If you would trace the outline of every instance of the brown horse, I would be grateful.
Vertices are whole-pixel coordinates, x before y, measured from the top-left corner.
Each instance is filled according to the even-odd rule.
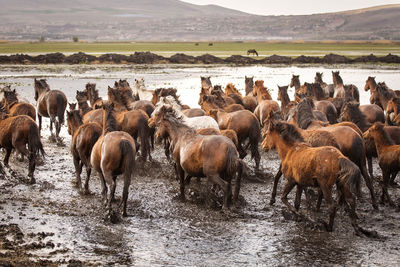
[[[289,85],[290,88],[294,87],[295,91],[295,95],[296,97],[297,93],[301,86],[300,82],[299,75],[292,75],[291,81]]]
[[[86,91],[78,91],[77,89],[76,94],[76,99],[78,104],[78,108],[81,114],[82,117],[93,109],[88,105],[87,100],[88,102],[88,96]]]
[[[204,135],[222,135],[228,137],[235,145],[238,150],[238,138],[236,132],[233,130],[228,129],[224,130],[220,130],[213,128],[205,128],[196,130],[199,134]]]
[[[240,110],[244,110],[243,106],[238,104],[235,104],[227,105],[218,100],[218,97],[214,95],[207,95],[205,93],[199,101],[199,104],[203,110],[207,113],[212,109],[222,109],[226,111],[227,112],[232,112]]]
[[[364,132],[373,125],[371,124],[377,122],[384,122],[384,118],[383,111],[380,107],[374,104],[372,105],[365,105],[364,112],[361,111],[361,107],[359,103],[354,101],[350,101],[345,104],[342,109],[339,119],[339,121],[349,121],[353,122],[360,128],[362,132]],[[369,114],[370,120],[376,119],[371,123],[365,114]]]
[[[278,103],[272,99],[268,89],[264,86],[264,81],[260,80],[259,80],[255,82],[255,85],[253,91],[253,95],[257,97],[257,100],[258,104],[255,110],[254,109],[254,113],[258,119],[261,125],[263,125],[265,120],[271,112],[280,112],[280,108]]]
[[[30,183],[35,183],[34,174],[36,162],[36,156],[40,153],[44,156],[43,146],[40,139],[40,135],[38,127],[35,121],[30,117],[26,115],[20,115],[9,117],[3,104],[4,103],[0,103],[0,148],[6,149],[6,154],[4,160],[4,165],[8,167],[10,155],[13,149],[14,149],[21,154],[28,157],[29,160],[28,177],[30,177]],[[28,146],[28,149],[25,147]]]
[[[207,90],[209,94],[212,88],[211,78],[210,76],[206,77],[201,76],[200,79],[201,77],[201,88]]]
[[[376,104],[382,108],[384,108],[383,107],[379,99],[378,93],[376,91],[377,83],[376,85],[375,77],[373,77],[369,76],[366,81],[366,83],[364,87],[364,90],[367,91],[369,90],[371,95],[370,96],[370,103],[372,104]]]
[[[85,89],[92,109],[97,109],[102,107],[103,101],[101,97],[99,97],[99,94],[97,89],[96,88],[96,84],[92,83],[87,83]]]
[[[336,183],[341,200],[346,202],[350,206],[349,213],[352,225],[357,233],[362,230],[357,226],[355,208],[356,200],[354,194],[358,189],[360,182],[360,171],[358,167],[346,157],[337,149],[329,146],[319,147],[311,147],[305,143],[300,134],[293,125],[283,122],[269,121],[266,136],[263,142],[263,148],[267,150],[276,148],[282,162],[282,171],[286,179],[286,183],[282,195],[281,200],[293,213],[298,214],[297,210],[300,205],[301,195],[301,189],[304,187],[316,186],[321,190],[328,205],[329,213],[329,224],[324,223],[327,231],[332,231],[336,211],[336,207],[332,195],[332,188]],[[297,184],[300,193],[296,195],[295,208],[288,201],[287,196]]]
[[[36,111],[34,106],[29,103],[25,102],[20,102],[18,98],[18,96],[15,89],[13,90],[8,90],[4,91],[4,100],[6,105],[6,109],[7,109],[10,116],[22,115],[26,115],[30,117],[34,120],[36,120]]]
[[[340,97],[347,98],[358,101],[359,103],[359,93],[358,89],[355,85],[351,84],[347,85],[344,85],[341,77],[339,71],[333,72],[335,71],[332,71],[332,75],[334,88],[334,97]]]
[[[227,209],[230,205],[232,193],[231,183],[238,171],[239,173],[236,182],[235,191],[232,199],[236,201],[239,195],[241,175],[243,163],[239,158],[235,147],[231,140],[224,136],[214,135],[203,136],[199,134],[193,129],[182,123],[181,119],[177,117],[172,108],[166,106],[162,106],[151,119],[150,123],[155,125],[167,134],[171,141],[172,156],[176,164],[176,171],[180,181],[180,197],[185,200],[185,174],[194,177],[207,177],[208,180],[220,186],[224,192],[224,202],[223,207]]]
[[[329,84],[329,85],[323,81],[322,77],[324,73],[316,72],[316,75],[314,79],[314,82],[319,84],[323,90],[325,94],[326,97],[333,97],[334,93],[334,88],[333,84]]]
[[[229,97],[233,99],[234,100],[236,104],[240,104],[244,106],[243,100],[243,96],[241,94],[237,89],[232,83],[228,83],[225,88],[225,97]]]
[[[71,151],[75,168],[76,178],[76,184],[80,191],[82,189],[81,184],[81,176],[83,164],[85,166],[87,175],[84,186],[84,193],[87,194],[89,193],[89,181],[91,173],[90,156],[93,147],[96,142],[102,133],[102,126],[97,123],[91,122],[83,124],[82,116],[78,110],[74,110],[70,112],[67,111],[67,116],[68,132],[71,136],[72,134]]]
[[[254,114],[247,110],[242,110],[228,113],[220,109],[213,109],[208,112],[208,115],[214,118],[218,123],[220,129],[223,130],[230,129],[235,131],[237,135],[238,139],[239,154],[242,159],[246,156],[246,152],[242,145],[245,140],[249,139],[249,143],[251,152],[251,156],[255,161],[256,166],[256,170],[258,170],[260,161],[260,155],[258,149],[258,144],[261,137],[261,131],[259,123],[257,119]]]
[[[386,110],[386,123],[390,125],[400,125],[400,115],[399,117],[400,111],[400,98],[398,97],[394,97],[388,102]]]
[[[42,127],[42,116],[50,118],[50,131],[53,136],[53,123],[55,124],[56,132],[56,139],[59,139],[59,133],[61,129],[61,126],[64,122],[64,114],[67,104],[67,99],[64,93],[58,90],[51,90],[45,79],[37,80],[35,77],[34,82],[35,95],[34,97],[37,102],[37,109],[39,125],[39,132]]]
[[[396,145],[384,129],[384,125],[381,123],[375,123],[371,128],[364,133],[364,138],[368,139],[373,137],[378,155],[378,162],[383,174],[382,194],[381,198],[381,202],[384,203],[385,197],[391,206],[394,206],[394,204],[390,198],[387,189],[390,179],[391,174],[395,176],[400,169],[400,145]]]
[[[245,90],[246,96],[252,93],[253,88],[254,86],[254,80],[253,82],[254,77],[249,77],[245,76]]]
[[[303,99],[296,108],[295,116],[294,114],[293,118],[294,123],[301,129],[321,129],[330,132],[335,138],[340,148],[341,152],[359,167],[369,190],[371,195],[372,204],[374,208],[378,208],[375,201],[375,196],[372,185],[371,179],[368,174],[366,167],[366,148],[363,140],[361,131],[357,126],[350,122],[332,125],[327,127],[314,119],[312,112],[312,103],[307,99]]]
[[[131,136],[127,133],[122,131],[117,131],[117,122],[114,113],[114,108],[113,103],[107,103],[103,105],[103,133],[94,145],[92,150],[90,162],[92,166],[98,173],[101,179],[102,185],[102,191],[103,199],[107,202],[108,212],[111,213],[111,205],[113,200],[116,187],[116,182],[117,176],[123,174],[124,184],[121,202],[123,206],[122,212],[123,216],[127,215],[126,209],[130,183],[131,183],[131,178],[135,168],[135,155],[136,153],[135,142]],[[111,186],[108,202],[107,199],[107,191],[108,191],[106,183]]]
[[[148,125],[148,120],[149,118],[146,113],[142,110],[127,110],[121,101],[120,90],[109,87],[108,92],[109,102],[114,104],[113,106],[116,113],[115,115],[118,125],[118,130],[124,131],[130,134],[134,139],[136,143],[136,149],[141,151],[141,156],[145,161],[147,157],[151,160],[150,147],[149,139],[151,135],[151,131]],[[140,147],[137,142],[138,138],[140,138]]]
[[[293,108],[297,106],[297,102],[293,101],[291,101],[289,97],[287,92],[288,88],[288,86],[279,86],[278,84],[278,96],[277,100],[280,101],[281,101],[281,114],[283,119],[286,121],[289,115],[289,111]]]
[[[161,97],[164,97],[170,95],[175,97],[176,99],[177,97],[176,92],[177,94],[177,89],[173,88],[159,88],[155,90],[154,90],[152,99],[151,100],[152,104],[155,105],[156,105]]]

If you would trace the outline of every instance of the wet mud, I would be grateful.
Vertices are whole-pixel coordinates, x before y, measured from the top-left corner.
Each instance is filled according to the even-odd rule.
[[[13,153],[9,168],[4,168],[6,174],[0,177],[0,265],[30,266],[34,264],[39,265],[93,266],[98,265],[131,265],[148,266],[183,265],[188,266],[286,265],[378,265],[393,266],[398,264],[400,252],[400,209],[379,205],[379,211],[375,211],[370,203],[369,192],[362,181],[362,195],[356,204],[360,226],[378,233],[376,238],[357,236],[343,207],[338,210],[333,231],[329,233],[302,219],[292,215],[279,199],[284,179],[278,186],[278,198],[273,206],[269,205],[273,177],[279,168],[279,156],[273,151],[261,153],[262,158],[259,172],[254,173],[254,162],[247,156],[245,160],[248,166],[246,178],[242,182],[239,203],[229,210],[221,210],[222,196],[219,190],[214,188],[203,179],[198,182],[194,178],[186,191],[187,200],[183,202],[178,197],[179,187],[172,164],[166,159],[162,147],[158,144],[152,154],[153,162],[143,162],[138,159],[129,192],[127,217],[121,217],[117,211],[122,189],[121,180],[117,181],[116,201],[113,205],[114,214],[109,218],[101,201],[101,188],[98,176],[93,174],[89,184],[91,194],[83,195],[74,186],[75,173],[69,149],[71,139],[64,125],[61,131],[63,144],[54,143],[49,136],[48,119],[44,119],[42,135],[46,156],[35,172],[36,184],[30,186],[27,174],[27,161],[21,163]],[[316,221],[329,219],[327,208],[323,200],[320,213],[309,209],[303,196],[300,211]],[[400,188],[390,188],[389,193],[396,204],[400,204]],[[381,172],[375,159],[374,172],[377,179],[381,178]],[[374,187],[376,192],[380,193],[379,181],[375,180]],[[289,195],[290,201],[294,201],[294,191]],[[81,178],[87,178],[84,171]],[[5,156],[1,151],[0,160]]]

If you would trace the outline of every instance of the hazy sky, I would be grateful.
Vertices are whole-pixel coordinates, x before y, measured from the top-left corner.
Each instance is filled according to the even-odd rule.
[[[318,0],[267,0],[184,0],[182,1],[200,5],[205,4],[214,4],[230,8],[235,9],[254,14],[267,15],[292,15],[305,14],[322,13],[340,11],[355,9],[388,4],[400,4],[399,0],[395,1],[371,0]]]

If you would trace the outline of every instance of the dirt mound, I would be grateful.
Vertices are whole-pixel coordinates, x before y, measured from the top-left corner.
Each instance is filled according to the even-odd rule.
[[[204,64],[219,64],[224,63],[224,60],[218,57],[209,54],[205,54],[200,56],[199,57],[198,55],[197,60]]]
[[[12,62],[9,56],[0,56],[0,64],[12,63]]]
[[[322,63],[322,59],[320,57],[306,56],[302,55],[294,59],[293,60],[294,63],[302,63],[306,64],[317,63]]]
[[[380,57],[379,60],[380,62],[389,63],[400,63],[400,57],[396,55],[392,55],[390,52],[389,54],[383,57]]]
[[[97,57],[83,53],[84,52],[80,52],[71,55],[65,58],[65,63],[72,64],[90,63],[95,61],[96,59],[97,61]]]
[[[32,62],[34,58],[26,54],[16,54],[14,55],[10,55],[9,58],[12,63],[19,64],[28,64]]]
[[[177,53],[169,58],[169,62],[171,63],[180,64],[193,64],[198,63],[196,57],[188,55],[181,53]]]
[[[378,62],[379,60],[379,58],[372,54],[371,54],[367,56],[364,56],[358,57],[354,59],[354,62],[361,63],[374,62]]]
[[[166,60],[167,59],[162,56],[149,52],[135,52],[135,53],[129,56],[127,60],[129,62],[139,64],[146,64],[161,63],[165,63]]]
[[[352,61],[352,60],[346,57],[341,55],[334,54],[330,53],[332,54],[325,55],[322,59],[323,64],[324,63],[331,64],[342,64],[351,63]]]
[[[128,60],[128,56],[114,53],[107,53],[102,55],[97,58],[100,62],[105,63],[105,62],[110,63],[118,63],[127,62]]]
[[[269,64],[290,64],[292,63],[292,59],[290,57],[282,56],[280,56],[275,54],[273,55],[265,58],[259,61],[260,63]]]
[[[50,54],[39,55],[35,57],[33,59],[35,63],[44,64],[59,64],[64,62],[65,58],[66,58],[64,54],[60,53],[48,53]]]
[[[240,55],[233,55],[223,60],[227,63],[240,64],[253,64],[258,62],[257,60],[249,57],[245,57]]]

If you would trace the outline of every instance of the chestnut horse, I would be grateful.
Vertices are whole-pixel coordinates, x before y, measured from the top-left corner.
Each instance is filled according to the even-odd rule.
[[[102,195],[107,204],[108,212],[111,213],[111,205],[113,200],[116,187],[116,182],[117,176],[123,174],[124,184],[121,203],[123,205],[122,212],[123,217],[127,215],[126,209],[130,183],[131,183],[131,178],[135,168],[135,159],[136,151],[135,142],[131,136],[127,133],[122,131],[117,131],[117,122],[114,113],[114,103],[108,103],[103,105],[103,133],[94,145],[92,150],[90,162],[92,166],[98,173],[101,179],[102,185]],[[107,199],[107,191],[108,191],[106,183],[111,186],[108,202]]]
[[[305,98],[299,104],[296,109],[295,115],[293,117],[293,121],[300,129],[320,129],[332,133],[340,147],[341,152],[359,167],[364,178],[366,184],[370,192],[373,207],[377,209],[372,183],[366,168],[366,148],[362,137],[362,133],[357,126],[350,122],[335,124],[327,127],[314,119],[312,112],[312,104],[309,100]]]
[[[378,155],[378,162],[380,167],[382,171],[383,179],[382,189],[381,202],[384,203],[385,197],[390,205],[394,207],[394,202],[390,199],[387,188],[390,180],[391,175],[397,176],[396,175],[400,169],[400,145],[396,145],[384,129],[384,125],[381,123],[376,123],[364,133],[364,138],[368,139],[373,137]]]
[[[29,103],[25,102],[20,102],[18,98],[18,96],[15,89],[13,90],[8,90],[4,91],[4,100],[6,105],[6,109],[7,109],[10,116],[22,115],[26,115],[30,117],[35,121],[36,119],[36,111],[34,106]]]
[[[56,139],[59,139],[59,133],[61,129],[61,126],[64,122],[64,114],[67,104],[67,99],[64,93],[58,90],[51,90],[45,79],[37,80],[35,77],[34,82],[35,95],[34,98],[37,102],[37,109],[39,125],[39,131],[41,131],[42,125],[42,116],[50,118],[50,131],[53,136],[53,123],[55,124],[56,132]]]
[[[369,90],[371,95],[370,98],[370,103],[372,104],[376,104],[382,108],[384,110],[386,110],[388,102],[388,101],[394,97],[400,97],[400,91],[396,90],[397,91],[393,91],[392,89],[387,88],[386,84],[384,83],[379,83],[377,84],[374,77],[369,76],[366,81],[364,88],[365,92]],[[378,91],[378,86],[381,87]]]
[[[29,160],[28,177],[30,177],[30,183],[35,183],[34,174],[37,154],[41,153],[43,157],[45,155],[41,141],[38,127],[35,121],[30,117],[26,115],[19,115],[11,117],[7,114],[4,104],[0,102],[0,148],[5,149],[6,153],[4,160],[4,165],[8,167],[10,155],[13,149],[14,149],[21,154],[28,157]],[[28,146],[28,149],[25,147]]]
[[[264,120],[267,118],[271,111],[276,112],[280,112],[280,108],[278,103],[272,99],[268,89],[264,86],[264,81],[260,80],[259,80],[254,83],[256,84],[255,85],[253,91],[253,95],[256,96],[258,104],[254,112],[260,123],[262,125],[264,124]]]
[[[177,116],[171,107],[163,106],[153,115],[155,116],[151,118],[150,123],[155,125],[167,134],[171,141],[172,156],[176,164],[176,171],[180,181],[180,195],[183,200],[185,199],[185,174],[194,177],[207,177],[208,180],[220,186],[224,192],[224,201],[223,208],[228,208],[230,205],[232,193],[231,183],[238,171],[233,199],[234,201],[238,200],[243,164],[239,158],[237,151],[231,140],[224,136],[216,135],[212,135],[204,136],[199,134],[193,129],[183,124],[181,119]]]
[[[260,161],[260,155],[258,149],[258,144],[260,140],[261,136],[261,131],[259,123],[257,119],[254,114],[247,110],[241,110],[229,113],[222,110],[212,109],[207,113],[212,117],[218,122],[219,127],[221,130],[230,129],[235,131],[237,135],[238,139],[238,151],[242,159],[246,156],[246,152],[242,145],[245,140],[249,139],[249,144],[251,152],[251,156],[255,161],[256,166],[255,169],[258,170]]]
[[[80,191],[82,190],[81,183],[81,176],[83,164],[85,166],[87,175],[84,186],[84,194],[89,194],[89,181],[91,173],[90,156],[93,147],[96,142],[102,133],[102,126],[94,122],[90,122],[84,125],[81,114],[78,109],[72,111],[67,111],[67,118],[68,132],[72,137],[71,147],[71,151],[75,168],[76,178],[76,185]]]
[[[364,231],[357,225],[356,218],[357,218],[355,210],[356,200],[354,193],[358,190],[360,182],[360,171],[358,167],[346,157],[337,149],[329,146],[319,147],[311,147],[306,144],[300,134],[293,125],[285,122],[278,122],[270,120],[266,132],[266,136],[263,142],[263,148],[267,150],[276,148],[282,162],[282,171],[286,179],[286,183],[282,195],[281,200],[293,213],[298,214],[297,209],[288,202],[287,196],[296,185],[298,186],[298,193],[303,187],[316,186],[321,190],[328,205],[329,213],[329,224],[324,223],[327,231],[332,231],[336,211],[336,207],[332,195],[332,188],[336,184],[341,201],[345,201],[350,208],[349,213],[352,225],[357,233]],[[297,194],[294,206],[299,207],[299,203],[301,199],[301,194]]]

